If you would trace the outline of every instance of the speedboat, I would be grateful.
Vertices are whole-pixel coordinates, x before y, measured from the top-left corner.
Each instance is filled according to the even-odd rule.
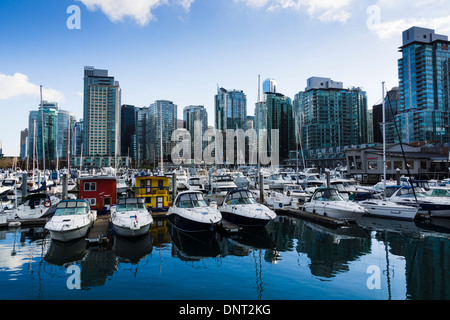
[[[390,200],[396,203],[403,205],[418,205],[419,207],[418,214],[429,215],[433,217],[450,217],[450,199],[446,197],[431,196],[425,192],[426,191],[419,187],[413,187],[404,185],[400,186],[387,187],[388,194],[393,192],[391,191],[396,191],[390,196]]]
[[[93,224],[96,218],[96,211],[92,211],[86,200],[64,200],[58,203],[56,211],[52,218],[46,223],[45,227],[50,233],[50,237],[54,240],[64,242],[68,242],[77,239],[85,237],[88,231]]]
[[[262,227],[277,217],[275,212],[264,205],[257,202],[250,191],[246,189],[237,189],[229,192],[219,209],[224,219],[239,226],[248,227]]]
[[[143,235],[148,233],[153,220],[151,213],[150,214],[146,207],[143,198],[123,198],[119,200],[116,210],[112,213],[111,218],[112,223],[115,233],[120,236],[129,237],[134,237]]]
[[[125,178],[117,178],[116,187],[117,194],[119,194],[126,193],[128,186],[126,182]]]
[[[388,200],[382,199],[369,199],[357,203],[367,210],[366,214],[370,216],[389,218],[405,220],[414,220],[416,216],[419,209],[418,206],[411,206],[401,205]]]
[[[302,185],[296,184],[288,184],[290,185],[286,185],[285,190],[284,188],[283,194],[292,198],[292,200],[297,199],[300,203],[304,203],[305,202],[309,199],[311,195],[305,192],[301,186]]]
[[[211,230],[222,220],[222,215],[214,204],[208,206],[203,196],[203,193],[199,191],[186,191],[178,194],[172,207],[167,211],[167,218],[168,222],[181,231],[190,232],[199,232]]]
[[[331,188],[320,188],[315,191],[310,200],[303,205],[303,210],[309,213],[316,214],[349,221],[354,221],[361,217],[366,211],[363,207],[353,202],[345,201],[339,194],[338,190]]]

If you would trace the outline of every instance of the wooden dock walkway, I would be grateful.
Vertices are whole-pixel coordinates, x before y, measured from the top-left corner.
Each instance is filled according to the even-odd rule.
[[[321,224],[325,224],[330,226],[337,227],[348,226],[349,222],[346,220],[338,219],[330,217],[320,215],[316,214],[308,213],[306,211],[295,209],[291,209],[285,208],[283,209],[275,209],[275,213],[282,215],[288,215],[301,218],[307,220],[315,222]]]
[[[110,225],[111,219],[110,215],[101,215],[103,216],[98,216],[93,226],[90,230],[86,238],[86,240],[90,243],[95,243],[100,244],[106,242],[108,242],[108,236],[110,232]]]

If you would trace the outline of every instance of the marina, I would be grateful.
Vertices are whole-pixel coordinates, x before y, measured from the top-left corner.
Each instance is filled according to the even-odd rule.
[[[409,199],[413,206],[399,205],[390,196],[391,182],[385,191],[341,177],[335,179],[328,174],[315,176],[315,188],[291,169],[276,178],[276,184],[261,184],[254,178],[265,176],[252,173],[236,175],[237,179],[246,179],[248,188],[234,187],[216,197],[211,192],[218,187],[217,181],[233,182],[233,174],[211,169],[207,175],[219,175],[212,188],[206,183],[202,192],[194,185],[191,191],[189,184],[180,190],[176,172],[166,174],[134,172],[128,177],[122,170],[106,174],[102,171],[78,179],[72,192],[52,192],[52,187],[40,190],[38,199],[52,199],[53,205],[46,204],[49,211],[34,219],[22,212],[28,219],[12,218],[15,207],[28,197],[18,193],[21,185],[8,195],[14,206],[4,206],[1,214],[5,221],[0,228],[0,282],[5,290],[0,295],[3,300],[101,299],[198,300],[413,300],[450,298],[449,256],[450,238],[450,219],[440,216],[417,214],[421,203]],[[447,200],[446,183],[445,179],[427,190],[414,187],[416,197],[432,201],[434,195],[442,204]],[[330,210],[356,210],[356,216],[336,215]],[[406,178],[394,189],[412,192]],[[85,221],[82,234],[74,233],[81,221]],[[399,218],[397,210],[407,210],[407,219]],[[111,181],[127,185],[120,192]],[[79,270],[76,282],[68,270]],[[316,211],[319,205],[325,209],[320,212],[308,210],[312,204]],[[372,214],[376,210],[381,205],[383,215]],[[92,222],[82,215],[91,213]],[[80,285],[74,290],[71,280]],[[51,223],[57,217],[61,224]],[[63,184],[58,190],[68,190]],[[410,219],[411,211],[418,215]],[[51,233],[60,230],[56,238]],[[136,188],[132,181],[140,181]],[[280,179],[289,180],[285,185]],[[378,276],[372,284],[372,276]]]

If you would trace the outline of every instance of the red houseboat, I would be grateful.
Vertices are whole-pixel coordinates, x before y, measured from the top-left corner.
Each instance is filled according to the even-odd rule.
[[[78,198],[82,200],[87,200],[92,210],[97,210],[97,215],[105,214],[109,214],[112,205],[116,205],[117,201],[117,182],[115,176],[91,176],[87,177],[81,177],[78,179],[79,183],[79,193]]]

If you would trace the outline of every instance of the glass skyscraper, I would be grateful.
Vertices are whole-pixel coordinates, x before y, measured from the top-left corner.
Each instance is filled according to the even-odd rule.
[[[154,103],[150,105],[150,117],[152,122],[151,143],[155,151],[149,156],[154,157],[153,161],[160,162],[161,154],[161,142],[162,146],[163,158],[167,160],[170,157],[172,149],[175,144],[176,143],[171,141],[173,131],[177,129],[177,105],[171,101],[165,100],[158,100]]]
[[[398,61],[400,106],[396,120],[401,129],[402,137],[402,142],[446,142],[450,142],[449,119],[449,70],[450,54],[448,37],[443,35],[435,34],[434,30],[417,27],[413,27],[403,32],[403,43],[400,49],[402,56]]]
[[[233,90],[229,91],[221,87],[215,97],[215,128],[224,132],[227,129],[241,129],[246,130],[247,116],[247,99],[245,93],[241,90]]]

